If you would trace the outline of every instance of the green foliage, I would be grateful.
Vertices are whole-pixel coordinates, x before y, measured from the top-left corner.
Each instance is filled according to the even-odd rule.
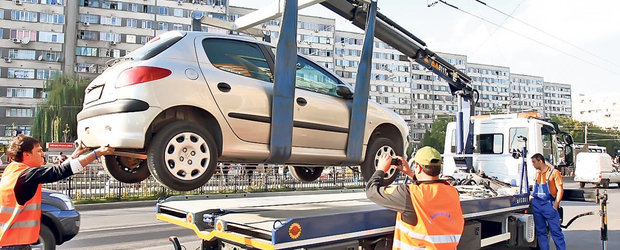
[[[588,124],[588,145],[594,145],[603,146],[607,148],[609,154],[613,156],[618,149],[620,149],[620,131],[614,130],[608,130],[592,124]],[[560,126],[562,131],[568,132],[572,136],[575,143],[585,143],[585,132],[586,122],[580,122],[568,117],[561,116],[552,117],[552,121],[558,123]]]
[[[453,116],[441,116],[434,121],[432,125],[432,129],[425,132],[422,142],[422,146],[430,146],[436,149],[440,152],[443,152],[444,148],[444,141],[446,133],[447,124],[453,120]]]
[[[38,106],[32,130],[33,137],[37,138],[45,145],[46,142],[59,141],[66,141],[70,142],[76,139],[77,135],[76,131],[77,125],[76,115],[81,110],[84,96],[84,91],[89,81],[88,79],[80,79],[78,76],[62,74],[50,79],[46,82],[44,91],[48,94],[46,100]]]

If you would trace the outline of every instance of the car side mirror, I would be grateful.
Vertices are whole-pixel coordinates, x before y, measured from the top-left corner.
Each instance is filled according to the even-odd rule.
[[[345,85],[337,85],[337,89],[336,91],[337,95],[342,97],[346,99],[352,99],[353,95],[353,93],[349,87]]]

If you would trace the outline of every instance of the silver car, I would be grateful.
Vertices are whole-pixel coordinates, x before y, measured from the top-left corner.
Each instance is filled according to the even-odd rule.
[[[120,182],[141,182],[151,174],[162,184],[174,190],[192,190],[205,184],[215,172],[217,162],[265,163],[269,155],[271,99],[274,79],[274,49],[271,45],[242,37],[196,32],[182,32],[175,31],[162,34],[126,56],[112,61],[104,72],[90,83],[86,90],[83,109],[78,115],[78,137],[88,148],[108,144],[116,149],[117,155],[104,157],[103,162],[108,173]],[[344,165],[351,107],[353,94],[350,85],[329,71],[304,56],[299,56],[297,65],[292,154],[286,165],[293,165],[292,173],[300,181],[312,181],[321,176],[322,166]],[[374,102],[369,101],[363,149],[365,153],[361,165],[363,176],[368,179],[375,170],[378,155],[384,152],[403,156],[409,128],[400,116]],[[388,175],[392,179],[397,176],[392,170]]]

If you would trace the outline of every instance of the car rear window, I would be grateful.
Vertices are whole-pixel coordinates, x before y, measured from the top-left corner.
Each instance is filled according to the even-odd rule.
[[[164,51],[183,38],[186,34],[179,32],[168,32],[163,34],[152,39],[143,46],[127,55],[127,57],[131,58],[135,60],[146,60],[151,58],[155,56]]]

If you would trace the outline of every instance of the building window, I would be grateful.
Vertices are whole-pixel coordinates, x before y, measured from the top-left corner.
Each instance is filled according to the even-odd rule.
[[[79,32],[79,38],[83,40],[97,40],[98,36],[97,32],[91,31],[89,31],[83,30]]]
[[[126,42],[129,43],[134,43],[135,45],[136,41],[136,36],[134,35],[126,35]]]
[[[33,69],[12,68],[8,68],[8,78],[25,79],[34,79],[35,77],[35,70]]]
[[[39,41],[42,42],[62,43],[64,43],[64,33],[46,32],[39,32]]]
[[[7,108],[6,111],[6,117],[33,117],[33,110],[30,108]]]
[[[182,9],[173,9],[173,16],[178,17],[184,17],[184,10]]]
[[[183,30],[183,25],[181,24],[173,24],[173,30]]]
[[[97,15],[81,14],[80,17],[80,22],[84,23],[95,24],[99,24],[99,16]]]
[[[168,23],[162,22],[158,22],[158,30],[168,30]]]
[[[40,21],[44,23],[63,24],[65,23],[65,16],[63,15],[55,14],[51,14],[41,13],[40,20]]]
[[[15,20],[31,22],[37,22],[38,20],[38,15],[36,12],[32,12],[16,10],[12,10],[11,13],[11,20]]]
[[[17,39],[24,40],[24,38],[27,38],[31,40],[29,41],[35,41],[36,39],[36,31],[24,30],[10,30],[10,38],[12,39],[16,38]]]
[[[138,26],[138,20],[134,19],[126,19],[126,26],[129,27],[137,28]]]
[[[30,98],[34,98],[34,89],[30,88],[7,88],[7,97],[11,97]]]
[[[57,72],[56,70],[43,70],[39,69],[38,71],[37,69],[37,79],[47,79],[54,78]]]
[[[81,63],[80,63],[77,65],[76,72],[85,73],[97,73],[97,64]]]
[[[168,15],[168,8],[166,7],[159,7],[158,13],[161,15]]]
[[[99,0],[80,0],[80,6],[95,7],[99,7]]]
[[[146,29],[151,29],[152,27],[152,22],[150,21],[142,20],[141,27],[141,28]]]
[[[5,127],[4,136],[11,137],[16,136],[19,134],[30,135],[31,133],[31,126],[7,126]],[[7,109],[7,114],[9,111],[9,109]]]
[[[113,17],[101,16],[101,24],[108,25],[117,26],[121,26],[121,24],[122,18],[118,17]]]
[[[84,47],[77,47],[76,50],[76,55],[81,56],[90,56],[94,57],[98,56],[98,48]]]
[[[33,60],[35,60],[35,55],[36,51],[34,50],[23,50],[13,49],[9,49],[9,53],[8,57],[14,59]]]
[[[54,5],[64,5],[64,0],[41,0],[41,4]]]
[[[121,41],[121,37],[120,34],[113,33],[101,32],[100,35],[100,40],[102,41],[119,42]]]

